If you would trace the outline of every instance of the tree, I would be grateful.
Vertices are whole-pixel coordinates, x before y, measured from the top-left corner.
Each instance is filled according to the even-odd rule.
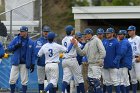
[[[136,5],[140,5],[140,0],[102,0],[101,5],[106,6],[125,6]]]

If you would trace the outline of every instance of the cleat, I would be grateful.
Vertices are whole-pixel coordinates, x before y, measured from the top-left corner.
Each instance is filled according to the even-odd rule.
[[[40,90],[40,93],[47,93],[43,90]]]

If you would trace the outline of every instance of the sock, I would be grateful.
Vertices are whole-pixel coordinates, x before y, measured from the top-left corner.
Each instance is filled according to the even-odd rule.
[[[126,93],[125,90],[125,89],[124,85],[120,85],[120,89],[121,93]]]
[[[56,93],[57,89],[55,86],[53,89],[53,93]],[[50,93],[51,93],[51,92],[50,91]]]
[[[65,93],[66,87],[67,89],[68,83],[64,81],[63,81],[62,88],[62,92]]]
[[[22,86],[23,91],[22,89],[23,93],[26,93],[27,89],[27,85],[22,85]]]
[[[77,93],[80,93],[80,89],[78,85],[77,88]]]
[[[45,89],[45,92],[49,91],[47,90],[51,91],[53,87],[54,87],[52,83],[49,83]]]
[[[106,85],[103,85],[103,93],[106,93]]]
[[[15,91],[15,84],[10,84],[11,93],[14,93]]]
[[[133,93],[136,93],[137,89],[137,82],[136,84],[132,84],[132,89]]]
[[[112,93],[112,85],[108,86],[106,86],[107,93]]]
[[[40,90],[44,90],[44,84],[38,84],[39,89],[39,93],[40,93]]]
[[[125,89],[126,93],[129,93],[130,89],[130,86],[129,86],[125,87]]]
[[[85,93],[84,83],[79,83],[79,88],[82,93]]]
[[[115,86],[115,89],[116,93],[120,93],[120,86],[118,85],[119,86]]]
[[[70,83],[69,86],[68,84],[66,88],[68,93],[70,93]]]

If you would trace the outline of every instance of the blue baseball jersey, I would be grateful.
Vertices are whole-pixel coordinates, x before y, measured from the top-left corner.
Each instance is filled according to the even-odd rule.
[[[45,55],[44,55],[38,59],[38,55],[37,57],[39,51],[43,45],[47,43],[47,39],[45,37],[41,37],[37,39],[34,44],[35,57],[35,61],[37,61],[37,65],[40,66],[45,66]]]
[[[35,64],[34,61],[34,50],[33,46],[34,48],[34,44],[33,40],[28,37],[26,38],[25,43],[23,39],[22,41],[22,37],[18,35],[19,36],[17,36],[12,40],[8,46],[8,50],[13,52],[13,55],[11,60],[12,62],[11,61],[12,65],[18,66],[16,65],[19,65],[21,62],[21,58],[22,56],[26,58],[23,60],[26,61],[22,63],[23,65],[23,63],[26,64],[27,69],[28,67],[29,69],[31,64]],[[21,47],[17,49],[16,50],[15,45],[19,43],[20,42],[22,42],[22,47]],[[24,56],[23,55],[24,53]]]
[[[115,65],[114,61],[117,61],[118,53],[119,45],[119,43],[117,39],[115,38],[109,40],[107,39],[106,38],[103,42],[104,48],[105,46],[106,53],[106,57],[104,59],[104,68],[119,68],[119,61],[117,62],[116,63]]]
[[[132,54],[132,49],[130,44],[128,40],[126,39],[124,39],[120,41],[119,44],[120,46],[119,51],[121,55],[120,64],[120,68],[124,67],[128,67],[126,68],[130,69],[132,68],[132,57],[133,59]]]

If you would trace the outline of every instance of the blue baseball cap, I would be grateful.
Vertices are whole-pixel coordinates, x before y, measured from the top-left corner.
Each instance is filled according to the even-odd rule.
[[[74,30],[74,27],[71,25],[69,25],[65,27],[65,31],[68,32],[70,32]]]
[[[136,31],[136,27],[134,26],[129,26],[127,30],[130,31]]]
[[[105,33],[112,33],[116,31],[114,29],[110,27],[109,29],[108,27]]]
[[[82,33],[79,31],[75,33],[75,36],[79,37],[77,38],[82,38]]]
[[[104,34],[104,30],[102,28],[98,28],[97,30],[97,34]]]
[[[126,35],[127,33],[127,31],[125,30],[119,30],[118,35],[120,34],[121,36],[121,34]]]
[[[47,35],[47,38],[50,39],[54,39],[56,36],[57,35],[53,32],[49,32]]]
[[[28,32],[28,27],[26,26],[21,26],[19,31],[22,32]]]
[[[48,26],[43,26],[43,27],[42,31],[45,32],[51,32],[51,28]]]
[[[84,35],[88,34],[92,34],[93,36],[93,30],[91,28],[88,28],[84,29]]]

